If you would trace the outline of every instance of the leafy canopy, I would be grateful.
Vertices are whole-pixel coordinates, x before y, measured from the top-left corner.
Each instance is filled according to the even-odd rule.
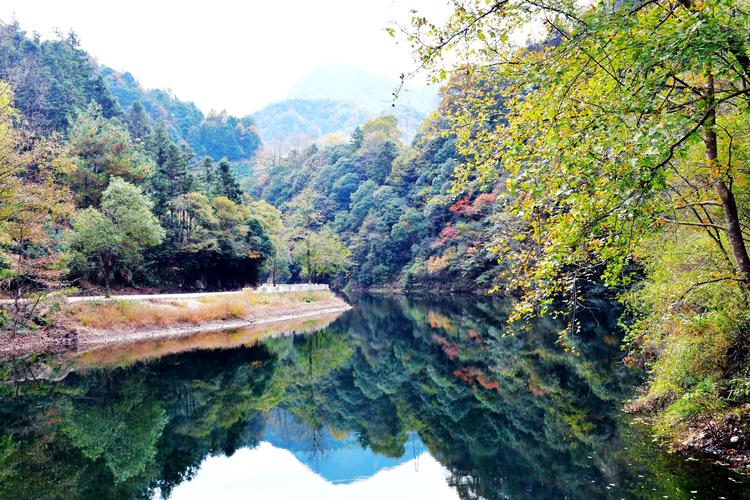
[[[462,95],[452,114],[461,152],[467,159],[455,174],[457,191],[474,179],[489,184],[503,181],[510,212],[521,226],[494,241],[494,250],[511,264],[513,282],[527,293],[518,313],[528,312],[540,304],[544,310],[560,293],[575,299],[580,278],[601,274],[610,285],[629,281],[627,269],[641,238],[662,230],[665,224],[692,224],[711,233],[719,246],[732,247],[731,273],[747,274],[741,256],[747,254],[741,238],[732,238],[731,199],[745,182],[745,174],[736,155],[748,133],[742,114],[748,106],[748,78],[749,14],[734,1],[694,2],[690,1],[604,2],[593,5],[567,1],[477,1],[460,2],[445,25],[437,26],[415,13],[408,37],[421,64],[432,69],[435,80],[448,78],[444,63],[453,53],[473,63],[456,71],[472,78],[478,90]],[[538,28],[540,23],[548,29],[545,40],[528,48],[518,48],[513,35],[518,28]],[[718,146],[711,159],[711,137]]]

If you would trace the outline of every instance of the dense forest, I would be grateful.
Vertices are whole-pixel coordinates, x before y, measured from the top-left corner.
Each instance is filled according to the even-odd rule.
[[[91,287],[134,286],[173,289],[223,289],[258,283],[265,265],[281,265],[269,256],[278,254],[285,264],[284,277],[299,279],[324,274],[323,266],[340,266],[345,258],[338,242],[291,217],[281,238],[281,213],[266,203],[252,201],[244,196],[237,180],[243,166],[231,160],[252,158],[261,143],[252,119],[219,114],[204,116],[193,104],[182,102],[162,91],[143,91],[128,74],[122,75],[98,67],[72,34],[49,42],[26,37],[17,24],[2,25],[3,59],[0,63],[0,73],[5,80],[2,96],[3,149],[7,155],[3,172],[3,291],[14,298],[70,284],[84,290]],[[341,255],[327,256],[332,247]]]
[[[344,284],[354,289],[375,288],[422,289],[434,287],[465,291],[486,290],[497,283],[498,267],[496,258],[483,243],[492,231],[497,198],[492,186],[477,186],[458,197],[453,190],[453,172],[462,159],[456,148],[456,141],[444,116],[450,104],[450,90],[446,90],[441,108],[423,124],[412,145],[403,144],[395,116],[378,117],[357,128],[346,143],[310,147],[290,154],[278,162],[257,162],[253,176],[244,183],[248,193],[283,209],[303,201],[314,207],[317,225],[329,228],[341,237],[350,251],[351,268]]]
[[[412,142],[403,140],[408,120],[391,114],[372,117],[325,107],[352,134],[308,137],[301,148],[261,143],[255,121],[219,113],[206,114],[162,91],[143,91],[131,75],[100,68],[79,46],[75,34],[48,41],[26,36],[16,24],[2,25],[0,134],[0,281],[4,295],[19,298],[72,286],[82,289],[117,286],[191,290],[235,288],[260,282],[320,281],[351,290],[499,293],[515,301],[507,321],[521,323],[546,314],[560,319],[560,349],[580,350],[581,317],[595,297],[623,303],[624,363],[649,368],[649,384],[630,409],[653,411],[655,432],[668,443],[682,443],[710,422],[750,421],[750,286],[748,161],[750,92],[750,14],[735,1],[662,0],[585,5],[564,1],[545,3],[472,0],[459,3],[444,25],[414,13],[410,25],[388,31],[409,44],[419,66],[441,87],[439,107],[424,120]],[[272,112],[274,121],[287,111],[300,123],[308,101],[295,101]],[[520,45],[513,33],[519,26],[541,32],[538,38]],[[28,315],[12,323],[30,331],[44,323]]]
[[[192,102],[183,102],[168,92],[160,89],[144,90],[130,73],[121,73],[102,66],[98,70],[111,94],[124,110],[137,109],[138,113],[145,112],[153,123],[165,123],[171,138],[177,142],[186,142],[197,156],[208,156],[215,160],[226,158],[231,161],[251,160],[262,143],[252,117],[237,118],[224,112],[212,112],[205,116]]]

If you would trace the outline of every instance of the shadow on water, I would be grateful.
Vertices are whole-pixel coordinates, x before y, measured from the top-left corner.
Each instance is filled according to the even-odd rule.
[[[330,482],[344,482],[372,475],[381,468],[403,462],[420,445],[445,466],[447,480],[461,498],[737,498],[748,494],[742,478],[712,464],[685,460],[656,450],[643,430],[628,424],[619,409],[638,381],[637,375],[623,367],[615,330],[616,315],[606,308],[589,315],[577,340],[577,354],[565,353],[555,342],[559,324],[540,320],[518,335],[509,335],[505,323],[506,306],[501,300],[432,300],[364,298],[354,300],[355,309],[314,333],[226,345],[215,340],[217,335],[240,339],[241,334],[211,334],[187,351],[170,345],[152,349],[141,344],[128,352],[103,352],[78,359],[75,372],[60,367],[72,361],[34,356],[1,365],[2,379],[25,381],[0,385],[0,498],[146,498],[158,491],[165,497],[178,485],[197,475],[206,456],[231,456],[239,448],[253,448],[264,440],[287,450]]]

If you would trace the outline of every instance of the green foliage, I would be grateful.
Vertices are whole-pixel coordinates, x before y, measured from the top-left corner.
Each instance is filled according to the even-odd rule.
[[[169,201],[192,190],[195,179],[188,172],[189,164],[193,157],[193,153],[186,145],[179,146],[170,140],[166,129],[162,124],[157,127],[148,139],[148,149],[156,164],[151,180],[151,191],[155,206],[155,214],[161,218],[165,217]]]
[[[702,417],[713,417],[726,408],[726,401],[720,397],[716,381],[709,379],[705,379],[696,385],[695,389],[683,395],[660,412],[654,428],[658,436],[671,439],[680,438],[686,427],[690,422]]]
[[[629,348],[652,368],[648,399],[663,411],[658,429],[662,432],[697,417],[718,414],[727,403],[727,381],[745,374],[748,348],[748,291],[750,264],[747,248],[747,121],[741,112],[750,102],[749,16],[733,0],[583,4],[565,0],[548,3],[473,1],[457,4],[446,21],[438,25],[415,13],[406,37],[421,65],[430,69],[434,80],[456,82],[463,88],[448,111],[463,161],[455,173],[455,191],[500,184],[503,229],[493,238],[492,247],[507,270],[495,290],[515,289],[522,296],[512,319],[544,313],[559,313],[561,299],[566,302],[567,333],[577,333],[581,298],[594,281],[622,290],[645,276],[645,280],[624,295],[634,314]],[[534,27],[540,18],[548,28],[545,38],[520,49],[513,39],[515,30]],[[473,62],[461,68],[448,67],[456,59]]]
[[[697,206],[730,207],[732,194],[725,188],[744,174],[733,159],[729,138],[744,134],[744,125],[737,121],[735,107],[746,107],[746,92],[723,90],[741,86],[750,68],[727,61],[743,60],[747,39],[747,17],[733,15],[733,2],[719,2],[705,9],[702,3],[683,2],[675,6],[679,14],[665,14],[657,2],[632,11],[629,5],[586,7],[560,2],[545,6],[527,2],[487,4],[477,1],[457,10],[444,26],[434,27],[414,17],[414,33],[409,38],[425,64],[441,71],[440,59],[447,50],[468,51],[468,59],[476,58],[483,66],[465,68],[464,74],[482,91],[464,93],[452,117],[465,162],[456,174],[458,190],[475,177],[489,184],[506,175],[510,214],[517,218],[520,228],[496,239],[495,249],[514,271],[523,270],[516,283],[526,296],[517,311],[521,315],[548,307],[558,296],[575,297],[580,279],[601,277],[610,285],[629,283],[632,252],[642,238],[661,231],[664,224],[694,223],[709,230],[706,220],[722,221],[724,214],[719,208],[708,208],[705,214],[692,211]],[[510,28],[532,22],[536,14],[549,14],[552,32],[544,43],[522,52],[508,40]],[[493,39],[493,50],[484,50],[471,41]],[[513,242],[519,231],[529,236],[530,244],[519,245]],[[484,127],[485,119],[501,111],[503,119]],[[731,246],[739,255],[748,253],[735,237]],[[746,263],[737,261],[736,271],[747,274]],[[690,38],[690,43],[673,43]],[[700,189],[693,183],[700,178]]]
[[[142,264],[142,253],[144,249],[158,245],[164,239],[164,231],[151,211],[151,203],[137,187],[119,178],[114,178],[102,195],[101,210],[89,207],[79,212],[74,219],[67,241],[70,254],[70,267],[76,275],[103,281],[108,293],[111,282],[117,276],[130,283],[130,276]]]
[[[303,244],[298,244],[293,247],[292,256],[302,269],[301,277],[306,278],[310,281],[318,282],[320,278],[335,277],[348,269],[350,252],[342,243],[332,229],[326,227],[319,231],[311,234]]]
[[[254,120],[250,117],[237,118],[224,112],[204,115],[194,103],[181,101],[169,92],[161,89],[145,90],[129,72],[120,73],[103,66],[99,70],[111,93],[126,110],[134,139],[140,139],[148,121],[155,123],[163,123],[167,130],[170,139],[179,144],[183,142],[187,143],[195,154],[201,156],[208,156],[215,160],[226,157],[231,161],[248,160],[252,158],[260,147],[261,142]],[[131,119],[136,119],[139,125],[130,124]]]
[[[342,274],[349,266],[348,258],[350,254],[349,250],[345,247],[338,236],[331,228],[322,226],[324,217],[317,207],[322,200],[310,188],[306,188],[288,203],[287,225],[288,229],[286,240],[290,246],[289,250],[292,260],[300,268],[299,277],[306,278],[308,282],[318,282],[322,280],[330,280]]]
[[[745,402],[750,400],[750,380],[746,376],[741,378],[736,378],[729,380],[729,399],[734,402]]]
[[[264,262],[263,270],[269,282],[273,284],[287,282],[291,277],[290,268],[291,260],[289,239],[291,235],[288,229],[284,225],[281,211],[263,200],[249,203],[250,211],[260,224],[267,235],[272,248],[270,256]]]
[[[270,252],[270,244],[262,227],[246,213],[237,217],[235,209],[222,209],[188,194],[200,190],[212,199],[216,196],[227,196],[237,204],[241,202],[239,187],[227,165],[221,164],[215,178],[202,178],[204,186],[198,187],[192,172],[195,154],[234,160],[250,160],[260,146],[259,137],[252,118],[236,118],[223,113],[202,114],[194,104],[180,101],[165,91],[142,89],[131,75],[98,67],[91,57],[79,47],[77,37],[72,34],[58,40],[41,42],[27,37],[14,22],[0,26],[0,75],[5,75],[16,90],[18,107],[29,120],[27,125],[46,134],[67,129],[68,158],[59,166],[67,168],[65,184],[71,188],[79,207],[95,207],[97,211],[83,211],[75,220],[69,262],[71,279],[83,278],[108,285],[113,280],[128,284],[226,286],[236,286],[256,282],[260,264]],[[139,185],[153,204],[153,211],[166,231],[158,246],[131,239],[131,235],[100,205],[102,194],[115,176]],[[177,221],[173,212],[176,207],[182,213],[197,217],[195,221]],[[145,227],[154,222],[150,209],[141,212]],[[40,268],[42,252],[34,248],[33,255]],[[45,284],[52,286],[53,273],[46,270]],[[183,255],[195,256],[197,260],[176,261]],[[30,233],[42,244],[40,234]],[[126,110],[123,116],[117,100]],[[217,209],[226,218],[216,217]]]
[[[231,169],[231,164],[225,159],[218,163],[216,183],[214,191],[217,195],[226,197],[236,203],[240,203],[242,191]]]
[[[144,401],[139,385],[131,386],[124,384],[124,391],[115,395],[117,401],[113,406],[105,408],[87,401],[76,401],[68,409],[63,430],[70,438],[75,447],[89,460],[103,459],[112,474],[116,486],[141,474],[152,464],[156,457],[156,444],[168,420],[164,408],[155,400]]]
[[[682,228],[672,234],[646,241],[641,250],[648,277],[624,296],[632,314],[628,327],[629,352],[626,361],[642,360],[651,368],[648,392],[637,402],[643,406],[650,406],[659,410],[655,429],[660,436],[670,439],[681,439],[680,433],[695,419],[714,416],[721,413],[731,404],[742,401],[742,385],[732,383],[747,371],[745,352],[750,325],[744,289],[727,272],[727,260],[708,235]]]
[[[141,148],[133,144],[128,130],[119,119],[109,119],[105,118],[99,105],[92,103],[84,110],[79,111],[71,121],[68,133],[68,147],[74,167],[70,175],[69,183],[74,194],[79,207],[99,207],[102,193],[107,187],[112,177],[119,177],[129,182],[140,183],[149,176],[153,169],[152,163]]]
[[[16,96],[16,106],[28,120],[28,126],[44,135],[67,128],[69,118],[79,110],[85,108],[93,101],[99,105],[105,118],[110,118],[119,115],[121,111],[116,99],[112,96],[103,79],[99,76],[95,62],[80,46],[78,37],[72,32],[65,36],[61,34],[55,40],[41,41],[37,34],[30,39],[15,21],[8,24],[0,22],[0,78],[13,86]]]
[[[460,158],[454,147],[455,143],[442,109],[424,125],[412,148],[400,144],[397,120],[392,116],[379,117],[356,129],[349,144],[337,144],[290,153],[287,157],[256,169],[256,181],[245,185],[249,193],[285,210],[289,220],[294,218],[296,200],[308,200],[304,212],[317,214],[316,227],[328,226],[334,229],[351,253],[351,270],[344,281],[340,275],[337,282],[354,288],[375,287],[440,288],[449,286],[464,290],[489,288],[497,275],[495,257],[481,244],[491,238],[494,194],[482,192],[480,186],[463,201],[464,205],[452,207],[457,198],[451,190],[451,175]],[[445,90],[443,107],[450,105],[451,91]],[[457,222],[463,230],[453,234],[452,229]],[[305,256],[298,248],[295,254]],[[290,222],[289,227],[300,226]]]

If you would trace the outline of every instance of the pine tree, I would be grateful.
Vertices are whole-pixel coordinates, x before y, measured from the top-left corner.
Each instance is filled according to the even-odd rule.
[[[223,159],[219,162],[218,169],[218,176],[216,180],[216,195],[225,196],[236,203],[240,203],[241,201],[242,190],[232,171],[232,167],[228,160]]]
[[[149,117],[140,101],[135,101],[129,110],[125,118],[131,136],[134,141],[146,141],[152,130]]]
[[[168,212],[168,205],[170,200],[191,190],[193,186],[193,178],[188,171],[188,166],[193,154],[191,150],[185,145],[179,146],[171,142],[164,148],[162,138],[159,141],[159,149],[156,156],[156,170],[152,178],[152,193],[154,201],[154,212],[162,219]]]
[[[214,171],[214,166],[212,161],[210,157],[205,157],[201,165],[201,175],[200,180],[203,185],[204,193],[208,198],[212,198],[214,187],[215,178]]]
[[[127,128],[118,119],[108,119],[103,116],[101,106],[93,102],[85,109],[81,110],[71,119],[68,134],[68,150],[74,161],[75,167],[70,174],[68,180],[79,207],[98,206],[102,192],[106,189],[112,176],[120,177],[124,180],[138,184],[146,178],[151,168],[149,159],[140,148],[133,144]]]
[[[352,133],[351,142],[355,149],[359,149],[362,145],[364,140],[364,134],[362,128],[359,126],[357,126]]]

